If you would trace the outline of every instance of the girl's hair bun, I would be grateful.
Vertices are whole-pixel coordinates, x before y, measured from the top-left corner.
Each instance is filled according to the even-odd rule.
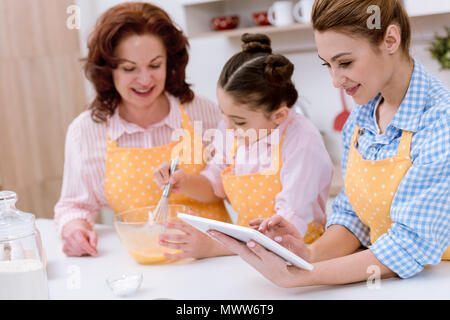
[[[265,60],[264,77],[268,81],[270,85],[279,87],[284,86],[287,82],[291,81],[291,78],[293,74],[294,69],[294,65],[285,57],[281,55],[277,54],[272,54],[267,56]]]
[[[270,38],[267,36],[263,34],[252,34],[246,33],[241,36],[242,46],[242,52],[257,53],[259,52],[264,53],[272,53],[271,42]]]
[[[294,105],[298,97],[298,93],[291,79],[294,70],[294,66],[288,59],[281,55],[272,53],[271,42],[270,38],[263,34],[243,34],[241,38],[242,42],[242,50],[231,57],[226,63],[219,78],[218,85],[226,92],[231,95],[236,103],[248,106],[256,110],[260,110],[266,113],[270,113],[280,108],[280,106],[285,105],[290,108]]]

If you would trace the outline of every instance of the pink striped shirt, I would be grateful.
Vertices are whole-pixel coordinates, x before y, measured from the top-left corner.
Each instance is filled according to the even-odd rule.
[[[69,222],[75,219],[84,219],[93,226],[95,222],[95,218],[100,208],[110,208],[106,197],[104,184],[105,176],[106,147],[107,139],[107,123],[95,123],[91,118],[89,109],[80,114],[71,124],[68,129],[66,138],[64,171],[62,189],[60,198],[55,207],[54,221],[57,232],[61,234],[63,227]],[[119,116],[118,109],[109,120],[111,139],[116,140],[120,147],[149,148],[160,146],[172,142],[171,137],[173,130],[180,128],[181,116],[178,99],[166,93],[170,103],[170,112],[165,119],[144,129],[135,124],[127,122]],[[204,130],[216,128],[222,116],[216,104],[207,98],[196,95],[192,102],[183,104],[185,110],[196,130],[200,127],[194,125],[194,121],[201,121],[201,132],[196,132],[203,137]],[[210,141],[204,141],[205,147]]]
[[[271,168],[271,142],[279,143],[283,132],[286,128],[284,140],[281,150],[282,155],[280,175],[280,179],[282,186],[282,191],[277,194],[275,201],[275,211],[296,226],[302,235],[305,235],[309,223],[314,222],[324,226],[326,221],[326,205],[333,172],[333,166],[320,134],[312,122],[292,109],[287,120],[278,126],[278,135],[273,137],[274,133],[249,146],[240,146],[237,150],[235,157],[236,165],[233,174],[239,175],[252,174],[266,170]],[[227,165],[228,160],[225,153],[217,153],[201,174],[209,179],[216,195],[222,198],[226,197],[222,182],[221,172]],[[214,141],[214,145],[225,146],[222,150],[228,149],[233,145],[227,139],[224,122],[220,122],[219,128],[225,141],[220,142]],[[216,146],[216,150],[221,148]]]

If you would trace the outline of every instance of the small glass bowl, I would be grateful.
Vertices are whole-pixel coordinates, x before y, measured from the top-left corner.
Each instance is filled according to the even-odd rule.
[[[143,276],[140,272],[136,274],[131,274],[111,275],[106,278],[106,282],[109,288],[110,288],[114,295],[119,296],[129,296],[135,294],[140,287],[143,281]]]

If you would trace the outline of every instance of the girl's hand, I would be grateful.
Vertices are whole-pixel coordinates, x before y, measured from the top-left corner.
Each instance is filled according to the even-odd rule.
[[[252,240],[246,243],[244,243],[215,230],[211,230],[207,232],[214,238],[230,250],[237,254],[266,278],[278,286],[287,288],[307,284],[309,274],[298,268],[291,266],[287,266],[286,262],[277,255],[267,250]],[[298,283],[300,278],[304,283]],[[299,277],[304,273],[305,277]]]
[[[307,261],[311,262],[311,252],[308,246],[304,243],[303,238],[294,225],[279,215],[274,215],[273,217],[265,219],[258,218],[249,222],[249,224],[252,228],[256,229],[280,244]]]
[[[81,219],[77,219],[68,223],[64,226],[62,234],[63,243],[63,251],[66,255],[71,257],[92,256],[97,256],[97,243],[98,239],[97,235],[91,228],[87,221]]]
[[[185,234],[161,234],[159,244],[164,247],[183,251],[180,253],[174,254],[164,253],[164,256],[170,259],[175,260],[190,258],[198,259],[217,256],[216,252],[222,247],[219,243],[207,235],[186,223],[182,222],[170,222],[165,225],[170,229],[176,229],[181,231]]]
[[[188,177],[188,175],[185,171],[178,169],[174,172],[170,174],[170,162],[165,162],[154,171],[154,175],[155,181],[159,188],[163,189],[168,183],[172,184],[172,188],[171,192],[176,193],[184,193],[185,188],[187,184],[186,182]]]

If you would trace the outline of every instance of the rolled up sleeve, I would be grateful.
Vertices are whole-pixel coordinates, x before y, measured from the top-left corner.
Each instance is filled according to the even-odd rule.
[[[344,190],[342,190],[338,195],[333,202],[332,207],[332,211],[327,220],[327,228],[333,225],[341,225],[345,227],[356,236],[362,245],[368,247],[370,244],[370,231],[369,227],[364,224],[353,210],[349,202]]]

